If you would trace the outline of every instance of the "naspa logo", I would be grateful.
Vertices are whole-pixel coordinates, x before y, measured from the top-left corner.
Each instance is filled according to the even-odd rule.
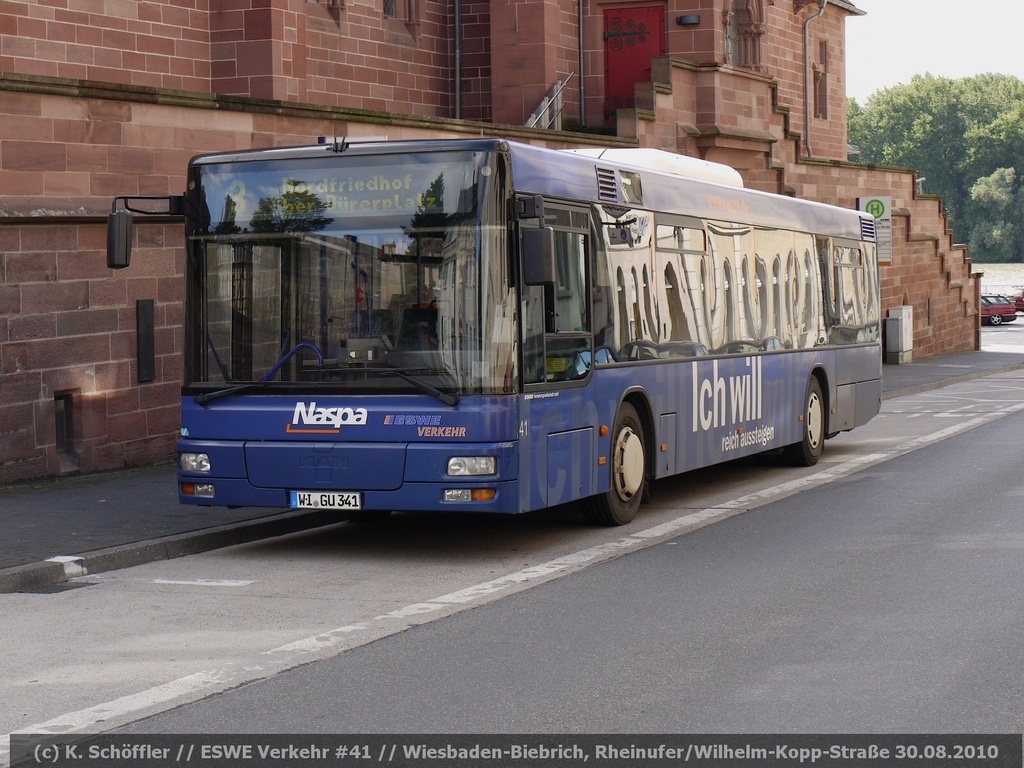
[[[297,401],[292,420],[286,431],[290,433],[325,434],[339,434],[341,426],[358,426],[365,425],[367,421],[367,409],[359,407],[318,407],[316,401],[306,403]]]

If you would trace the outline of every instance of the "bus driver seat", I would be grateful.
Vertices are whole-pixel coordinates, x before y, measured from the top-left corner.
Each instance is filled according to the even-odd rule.
[[[415,305],[404,308],[398,339],[396,346],[400,349],[412,351],[421,351],[436,350],[438,346],[437,315],[438,315],[436,304],[432,303],[428,305]]]

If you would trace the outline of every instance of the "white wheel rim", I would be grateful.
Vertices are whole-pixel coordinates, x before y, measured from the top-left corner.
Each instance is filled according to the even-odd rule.
[[[813,394],[809,397],[807,412],[807,435],[809,445],[816,449],[820,443],[823,430],[823,416],[821,400],[817,394]]]
[[[616,455],[617,459],[615,470],[617,488],[621,497],[627,499],[636,494],[641,487],[644,475],[644,452],[642,442],[636,432],[627,427],[619,433],[616,448]]]

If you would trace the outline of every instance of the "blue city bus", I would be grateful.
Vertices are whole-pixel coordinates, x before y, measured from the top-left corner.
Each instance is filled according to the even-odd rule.
[[[196,156],[188,166],[187,191],[158,209],[141,197],[116,198],[108,229],[108,265],[129,265],[133,213],[180,213],[186,228],[183,378],[178,466],[179,499],[184,504],[336,509],[340,520],[398,511],[520,513],[577,501],[592,524],[620,525],[632,521],[654,480],[773,450],[790,463],[809,466],[819,461],[825,439],[865,423],[879,412],[881,389],[880,294],[873,218],[857,211],[744,189],[733,171],[697,161],[679,171],[680,157],[656,152],[553,150],[500,139],[353,142],[331,138],[316,145]]]

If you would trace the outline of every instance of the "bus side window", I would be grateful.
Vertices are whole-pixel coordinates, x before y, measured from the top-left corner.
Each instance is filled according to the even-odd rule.
[[[589,214],[583,210],[551,205],[545,208],[545,225],[553,231],[554,267],[551,283],[541,285],[523,285],[521,289],[521,306],[524,376],[524,383],[567,381],[586,377],[592,365],[591,312],[588,267],[590,227]]]
[[[523,341],[523,383],[538,383],[545,380],[544,357],[544,333],[545,329],[544,286],[522,286],[520,315]]]
[[[560,333],[585,331],[588,327],[588,314],[586,282],[586,262],[585,235],[574,232],[555,232],[555,247],[556,283],[554,287],[555,317],[555,332]]]
[[[555,231],[555,284],[549,298],[553,301],[554,315],[553,321],[554,331],[545,341],[545,377],[547,381],[568,381],[585,377],[591,366],[590,341],[589,300],[587,265],[587,235],[578,231]]]

